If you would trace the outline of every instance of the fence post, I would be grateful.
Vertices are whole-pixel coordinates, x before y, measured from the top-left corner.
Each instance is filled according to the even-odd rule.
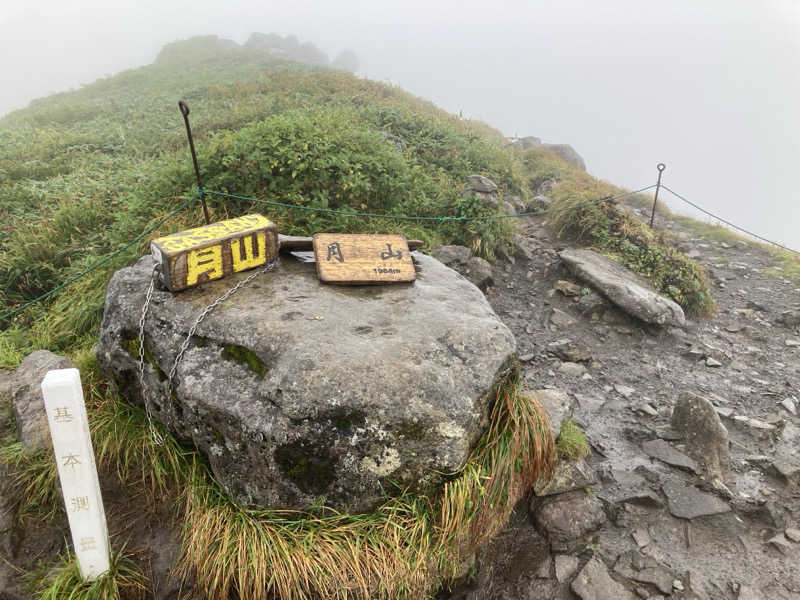
[[[657,168],[659,172],[658,177],[652,210],[651,215],[650,224],[650,228],[653,228],[656,205],[658,198],[659,191],[661,186],[661,180],[662,174],[666,167],[665,163],[658,163]]]
[[[210,224],[210,220],[201,179],[196,153],[191,130],[188,118],[190,111],[188,105],[181,99],[178,104],[184,119],[188,139],[199,191],[206,225]]]

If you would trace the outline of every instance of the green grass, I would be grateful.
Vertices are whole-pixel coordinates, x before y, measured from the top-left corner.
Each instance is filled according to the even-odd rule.
[[[147,581],[134,557],[123,549],[111,555],[109,571],[90,582],[84,582],[76,559],[70,554],[61,557],[60,564],[44,573],[41,568],[33,572],[27,577],[30,589],[38,600],[145,600],[148,590]]]
[[[571,460],[580,460],[587,457],[590,450],[588,440],[585,434],[577,425],[573,420],[569,419],[563,423],[558,439],[556,441],[556,449],[559,456]]]

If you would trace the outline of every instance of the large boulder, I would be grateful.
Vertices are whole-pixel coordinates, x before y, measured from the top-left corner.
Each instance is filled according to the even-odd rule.
[[[180,347],[201,311],[247,274],[238,275],[175,294],[156,289],[144,328],[147,357],[144,380],[155,418],[180,438],[192,441],[205,453],[217,479],[241,502],[272,508],[302,508],[320,500],[341,511],[358,512],[373,509],[388,494],[402,490],[429,491],[464,464],[469,452],[485,429],[494,386],[504,377],[515,357],[515,339],[474,285],[430,256],[414,254],[418,279],[412,284],[350,287],[330,286],[318,282],[313,265],[286,260],[274,271],[263,275],[218,306],[199,326],[177,368],[174,385],[168,391],[167,378]],[[149,256],[116,273],[109,284],[97,356],[100,364],[129,399],[142,404],[137,368],[139,320],[153,264]]]
[[[569,164],[581,170],[585,171],[586,169],[585,163],[583,159],[571,145],[567,144],[552,144],[546,143],[541,146],[556,155]]]
[[[27,356],[20,364],[11,377],[9,387],[12,403],[13,412],[16,423],[20,441],[25,450],[33,452],[50,447],[51,443],[43,395],[41,389],[41,381],[49,370],[74,368],[74,364],[69,359],[46,350],[38,350]]]
[[[624,311],[645,322],[665,326],[681,327],[685,325],[685,316],[681,307],[676,303],[652,290],[648,283],[620,264],[591,250],[567,249],[559,252],[559,256],[568,268],[579,278],[589,283]]]

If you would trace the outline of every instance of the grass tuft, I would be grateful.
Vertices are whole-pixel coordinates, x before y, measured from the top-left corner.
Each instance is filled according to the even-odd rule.
[[[572,460],[579,460],[588,456],[590,450],[588,440],[583,431],[570,419],[563,423],[558,439],[556,441],[556,448],[559,456]]]

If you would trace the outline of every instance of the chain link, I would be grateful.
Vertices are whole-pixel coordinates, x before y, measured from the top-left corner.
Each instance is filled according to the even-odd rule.
[[[145,321],[154,290],[155,284],[159,274],[160,266],[156,263],[152,271],[149,287],[146,296],[139,322],[139,358],[138,363],[139,381],[149,429],[152,437],[156,444],[160,445],[163,444],[163,438],[156,429],[153,422],[150,405],[150,399],[144,379],[145,346],[144,335]]]
[[[254,272],[231,288],[206,307],[197,318],[191,327],[177,354],[167,379],[167,395],[172,389],[177,369],[199,326],[203,321],[214,309],[257,277],[275,268],[280,263],[278,258],[260,269]],[[153,271],[139,323],[139,378],[143,396],[149,428],[154,440],[158,444],[163,444],[163,439],[154,426],[152,419],[148,396],[144,381],[144,332],[145,320],[152,297],[156,280],[159,273],[159,265],[155,265]]]

